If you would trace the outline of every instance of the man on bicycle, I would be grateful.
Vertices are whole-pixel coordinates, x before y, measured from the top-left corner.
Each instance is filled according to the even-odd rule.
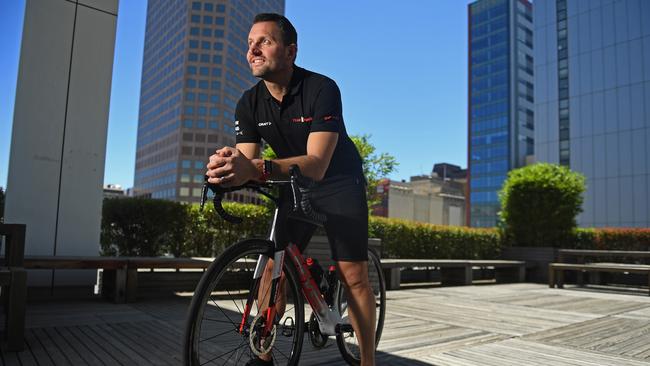
[[[338,272],[347,290],[350,320],[359,341],[362,365],[374,365],[375,299],[368,278],[368,213],[361,157],[347,134],[343,119],[340,92],[335,82],[327,77],[295,66],[297,51],[297,33],[292,24],[282,15],[265,13],[256,15],[248,37],[248,49],[246,57],[253,75],[262,80],[245,92],[238,103],[235,116],[236,146],[219,149],[210,157],[207,174],[209,182],[226,186],[238,186],[252,180],[287,178],[290,165],[298,165],[304,175],[318,182],[311,194],[313,208],[327,216],[324,226],[329,240],[333,259],[337,262]],[[279,244],[293,242],[303,250],[316,228],[312,225],[286,216],[286,226],[275,235]],[[260,160],[261,139],[272,147],[279,158],[272,160]],[[270,354],[265,354],[250,361],[248,365],[273,365]],[[285,203],[280,210],[288,215],[290,205]],[[284,194],[283,202],[290,202],[288,194]],[[270,276],[265,275],[264,280],[270,282]]]

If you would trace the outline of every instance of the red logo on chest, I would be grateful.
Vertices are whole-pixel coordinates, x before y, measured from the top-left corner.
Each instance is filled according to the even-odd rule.
[[[312,117],[304,117],[303,116],[296,118],[292,118],[291,121],[295,123],[306,123],[314,121]]]

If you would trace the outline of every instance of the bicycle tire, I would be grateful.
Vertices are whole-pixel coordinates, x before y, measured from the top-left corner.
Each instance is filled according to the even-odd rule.
[[[368,255],[368,272],[371,285],[375,294],[377,307],[375,339],[375,349],[377,348],[382,334],[386,310],[386,286],[380,260],[378,254],[371,248],[369,248]],[[337,345],[342,356],[349,365],[359,366],[361,362],[358,345],[355,342],[356,338],[353,332],[346,332],[336,335]],[[343,317],[346,310],[344,288],[342,283],[338,280],[335,304]]]
[[[254,355],[249,344],[249,332],[239,333],[239,327],[246,301],[245,295],[253,288],[253,271],[259,254],[273,255],[273,243],[267,240],[251,239],[235,244],[226,249],[207,269],[197,286],[189,308],[183,340],[183,361],[185,366],[212,365],[243,365]],[[283,317],[276,325],[276,343],[272,351],[275,364],[293,366],[298,364],[302,348],[304,329],[304,302],[298,284],[298,274],[291,263],[285,260],[283,270],[286,277],[285,284],[288,301]],[[247,323],[247,328],[260,308],[255,299]],[[278,343],[284,335],[284,331],[290,332],[293,327],[293,339],[288,343]],[[240,290],[235,294],[231,294],[230,286],[249,289],[244,293]],[[207,345],[208,340],[213,340],[217,337],[228,337],[227,341],[214,341]],[[293,316],[293,324],[286,324],[289,315]],[[248,284],[239,285],[243,278],[248,278]],[[232,281],[232,276],[237,276],[237,281]],[[236,344],[235,349],[227,350]],[[249,257],[253,263],[248,262]]]

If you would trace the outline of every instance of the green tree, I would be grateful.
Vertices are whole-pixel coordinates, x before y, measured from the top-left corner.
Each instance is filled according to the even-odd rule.
[[[351,138],[360,154],[362,159],[363,171],[368,183],[366,192],[368,201],[369,208],[379,203],[380,200],[377,194],[377,188],[379,181],[383,178],[387,177],[390,173],[394,172],[399,163],[397,161],[395,157],[387,153],[377,153],[374,145],[369,141],[371,136],[365,134],[359,136],[353,135]]]
[[[505,239],[511,244],[519,246],[560,246],[567,245],[576,226],[576,217],[582,210],[583,194],[585,190],[585,179],[583,175],[572,171],[565,167],[546,163],[539,163],[510,171],[502,189],[499,193],[502,210],[499,214]]]
[[[366,134],[358,136],[354,134],[350,137],[360,154],[362,161],[363,171],[368,183],[366,194],[367,196],[369,208],[376,204],[380,201],[377,194],[377,187],[380,180],[387,176],[395,170],[399,163],[397,162],[395,157],[387,153],[376,153],[376,147],[369,141],[371,136]],[[261,154],[264,159],[275,159],[277,156],[268,144]]]

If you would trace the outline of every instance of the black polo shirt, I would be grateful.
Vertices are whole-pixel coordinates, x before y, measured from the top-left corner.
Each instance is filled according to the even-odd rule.
[[[237,143],[260,143],[262,138],[273,148],[279,158],[307,155],[307,139],[311,132],[325,131],[338,133],[337,144],[324,178],[345,175],[363,177],[362,160],[354,144],[347,134],[343,119],[340,92],[335,82],[327,77],[295,66],[288,92],[281,103],[272,97],[263,81],[258,82],[254,87],[246,91],[238,102],[235,115],[236,119],[235,126]]]

